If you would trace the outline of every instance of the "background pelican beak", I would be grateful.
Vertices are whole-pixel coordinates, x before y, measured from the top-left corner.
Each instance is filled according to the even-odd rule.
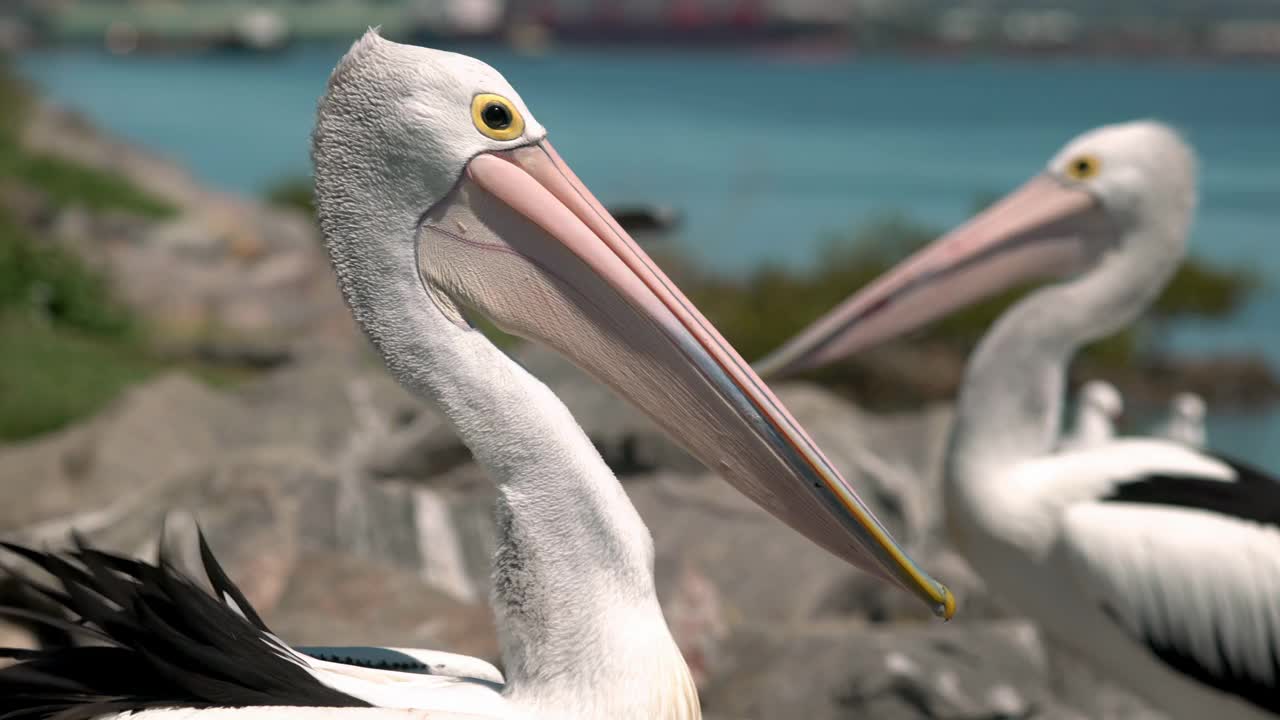
[[[1093,257],[1097,232],[1110,224],[1105,212],[1094,196],[1046,174],[1036,177],[960,227],[934,241],[834,308],[756,365],[761,376],[773,378],[822,367],[871,346],[901,336],[949,314],[1023,282],[1073,274]]]
[[[563,162],[546,141],[522,148],[474,157],[452,192],[425,215],[419,234],[420,271],[427,283],[450,301],[483,314],[507,332],[548,344],[645,412],[681,445],[762,507],[836,555],[913,593],[940,615],[950,618],[955,604],[949,591],[921,570],[898,545],[763,382],[624,231]]]

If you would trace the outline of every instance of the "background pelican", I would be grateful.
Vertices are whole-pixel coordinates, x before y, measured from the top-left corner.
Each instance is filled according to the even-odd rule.
[[[1165,286],[1183,256],[1196,198],[1193,152],[1171,129],[1153,122],[1137,122],[1100,128],[1074,139],[1053,158],[1044,172],[994,206],[913,256],[836,308],[764,361],[762,373],[781,374],[827,363],[915,328],[985,296],[1038,276],[1071,278],[1027,296],[1002,316],[973,353],[960,394],[946,465],[947,518],[952,539],[993,589],[1037,621],[1061,645],[1078,652],[1176,718],[1263,718],[1280,714],[1280,486],[1254,470],[1165,440],[1121,439],[1091,448],[1056,454],[1067,364],[1075,350],[1132,322]]]
[[[1206,404],[1201,396],[1190,392],[1178,393],[1172,400],[1168,417],[1153,430],[1153,435],[1171,440],[1195,448],[1205,447],[1207,440],[1207,432],[1205,424]]]
[[[1123,412],[1123,398],[1113,384],[1101,380],[1091,380],[1081,387],[1078,396],[1072,430],[1060,442],[1060,449],[1067,450],[1085,448],[1104,443],[1115,437],[1115,424]]]
[[[212,585],[228,603],[201,602],[169,568],[138,564],[82,548],[68,558],[16,549],[61,579],[64,589],[45,591],[98,629],[113,647],[18,655],[26,661],[0,673],[0,718],[87,717],[138,710],[150,718],[176,708],[210,708],[208,715],[255,719],[273,712],[244,705],[324,706],[324,710],[289,709],[290,717],[374,716],[390,707],[428,711],[425,717],[693,718],[700,712],[689,672],[668,630],[654,592],[652,538],[617,481],[557,397],[466,322],[470,313],[481,313],[504,329],[555,347],[645,411],[689,450],[764,507],[834,553],[914,593],[944,616],[954,611],[952,596],[908,559],[761,381],[619,227],[558,156],[522,100],[495,70],[469,57],[389,43],[370,33],[337,65],[319,108],[313,146],[319,217],[340,285],[352,312],[397,379],[436,402],[498,485],[498,541],[492,595],[506,682],[487,664],[444,658],[447,676],[419,676],[338,665],[292,653],[276,642],[208,556],[205,563]]]

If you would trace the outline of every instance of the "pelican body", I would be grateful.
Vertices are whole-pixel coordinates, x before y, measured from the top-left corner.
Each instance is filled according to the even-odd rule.
[[[1040,277],[1059,280],[1026,296],[1000,317],[974,352],[967,367],[945,463],[946,516],[953,541],[994,591],[1033,619],[1055,640],[1176,719],[1255,720],[1280,716],[1280,483],[1239,463],[1162,439],[1118,439],[1057,453],[1067,366],[1076,350],[1131,323],[1165,286],[1183,257],[1196,199],[1194,154],[1175,132],[1155,122],[1136,122],[1095,129],[1068,143],[1042,173],[983,213],[913,255],[799,334],[761,364],[761,374],[776,376],[829,363],[873,344],[891,339],[996,292]]]
[[[0,672],[0,720],[127,714],[141,720],[162,720],[177,709],[251,720],[280,714],[310,720],[344,717],[691,719],[701,714],[689,671],[667,628],[654,588],[652,540],[642,520],[586,435],[551,391],[488,341],[467,319],[480,314],[511,334],[547,344],[611,387],[752,500],[832,553],[912,593],[943,617],[955,611],[951,594],[910,560],[762,381],[621,228],[567,166],[517,92],[492,68],[470,57],[387,42],[371,31],[337,64],[318,109],[313,148],[319,220],[341,289],[355,318],[398,381],[438,406],[497,485],[498,548],[494,562],[492,598],[505,673],[474,659],[412,651],[434,670],[427,676],[329,661],[283,647],[207,559],[206,570],[224,604],[200,604],[168,566],[138,566],[83,547],[69,556],[24,551],[68,589],[48,593],[101,632],[119,659],[178,682],[150,689],[136,678],[78,677],[91,654],[18,654],[24,662]],[[217,638],[212,648],[173,639],[171,629],[183,636]],[[252,654],[253,674],[226,658]],[[158,620],[176,615],[185,620],[174,629]],[[78,693],[69,679],[91,683]],[[209,617],[191,619],[194,606]]]

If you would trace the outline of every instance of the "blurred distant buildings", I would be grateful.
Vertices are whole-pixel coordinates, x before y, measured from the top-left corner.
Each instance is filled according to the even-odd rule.
[[[386,35],[400,37],[503,39],[531,49],[553,42],[684,44],[814,43],[861,49],[892,48],[918,52],[959,52],[1201,55],[1231,57],[1280,57],[1280,0],[0,0],[0,47],[34,41],[99,43],[116,52],[227,47],[273,50],[296,40],[352,36],[369,26],[381,26]]]
[[[1007,52],[1067,52],[1079,54],[1159,54],[1225,56],[1266,56],[1280,58],[1280,0],[858,0],[862,27],[872,31],[871,41],[882,40],[895,45],[920,45],[937,49],[986,49]]]

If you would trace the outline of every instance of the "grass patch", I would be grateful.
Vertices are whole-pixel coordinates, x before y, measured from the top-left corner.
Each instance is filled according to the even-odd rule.
[[[0,144],[0,176],[39,190],[57,207],[79,206],[94,211],[117,210],[153,218],[166,218],[176,215],[176,208],[140,189],[126,179],[50,155],[25,151],[17,146]]]
[[[128,385],[141,381],[163,368],[161,363],[147,352],[141,343],[82,331],[26,313],[10,309],[0,315],[0,387],[0,441],[18,440],[58,429],[75,420],[97,411]]]
[[[0,349],[0,440],[15,440],[56,429],[103,406],[125,385],[142,379],[160,367],[147,353],[138,329],[127,310],[111,297],[104,279],[87,269],[76,257],[60,247],[37,242],[0,209]]]
[[[90,270],[74,255],[61,247],[34,239],[0,208],[0,310],[10,310],[43,318],[54,325],[103,337],[127,337],[134,333],[134,324],[127,309],[112,297],[103,278]]]
[[[69,251],[34,234],[0,206],[0,441],[17,440],[54,430],[95,411],[115,397],[122,388],[173,365],[151,353],[142,328],[127,308],[112,296],[107,281]],[[0,183],[38,190],[55,208],[78,206],[93,211],[117,210],[149,217],[167,217],[177,212],[172,206],[144,192],[125,179],[63,159],[23,149],[19,137],[32,94],[0,58]]]
[[[16,137],[25,118],[30,99],[30,90],[12,70],[11,60],[0,52],[0,137]]]

